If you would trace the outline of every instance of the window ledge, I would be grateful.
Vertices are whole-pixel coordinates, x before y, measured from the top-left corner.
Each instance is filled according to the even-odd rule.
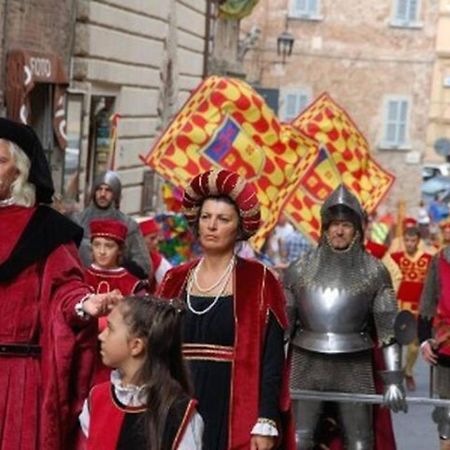
[[[402,145],[396,144],[392,144],[384,142],[383,142],[378,145],[378,150],[383,151],[395,151],[404,152],[411,151],[413,147],[409,144],[400,144]]]
[[[406,21],[395,19],[391,19],[389,25],[394,28],[398,28],[417,29],[422,29],[424,25],[423,22],[415,21]]]
[[[289,20],[302,21],[321,21],[325,18],[324,17],[323,15],[311,14],[306,14],[308,13],[303,14],[297,13],[291,13],[293,12],[289,13],[288,18]]]

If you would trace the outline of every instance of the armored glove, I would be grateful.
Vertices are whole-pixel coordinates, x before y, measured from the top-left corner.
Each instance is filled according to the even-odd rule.
[[[397,412],[402,411],[407,412],[407,407],[405,391],[403,385],[403,371],[382,371],[381,374],[383,380],[384,386],[384,402],[393,412]]]
[[[386,370],[381,372],[384,385],[384,403],[394,412],[402,411],[407,412],[407,407],[405,391],[403,385],[403,372],[401,369],[401,348],[397,342],[383,348],[383,354],[385,362]]]

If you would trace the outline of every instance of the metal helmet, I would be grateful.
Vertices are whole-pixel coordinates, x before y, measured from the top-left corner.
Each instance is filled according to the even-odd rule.
[[[117,204],[120,201],[122,185],[119,177],[117,173],[113,171],[109,170],[99,174],[95,179],[93,184],[92,195],[93,199],[95,195],[95,192],[101,184],[107,184],[112,189],[114,196],[114,200]]]
[[[323,204],[321,208],[322,231],[327,230],[332,220],[347,220],[353,223],[356,229],[360,231],[362,236],[365,219],[365,213],[358,199],[344,184],[340,184],[330,195]]]

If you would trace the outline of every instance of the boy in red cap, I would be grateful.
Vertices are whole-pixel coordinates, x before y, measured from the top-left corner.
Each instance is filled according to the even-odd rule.
[[[139,223],[140,229],[141,231],[148,249],[153,268],[153,276],[150,282],[150,291],[154,292],[163,279],[166,272],[172,268],[172,266],[169,262],[158,250],[158,245],[160,238],[160,227],[154,218],[148,218]]]
[[[123,253],[124,245],[128,230],[126,225],[121,221],[109,219],[100,219],[96,220],[92,220],[90,224],[92,257],[93,262],[89,267],[85,269],[85,281],[94,289],[95,293],[107,293],[117,289],[124,296],[135,293],[141,285],[141,280],[120,266],[120,260]],[[98,358],[94,378],[94,385],[109,380],[110,373],[110,369],[103,365],[100,358]],[[106,317],[101,317],[98,324],[100,333],[106,326]]]

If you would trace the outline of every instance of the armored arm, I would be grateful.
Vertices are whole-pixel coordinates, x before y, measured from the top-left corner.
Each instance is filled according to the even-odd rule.
[[[392,411],[397,412],[402,411],[407,412],[407,406],[405,398],[405,391],[403,385],[404,372],[401,368],[401,363],[402,357],[401,346],[396,342],[383,347],[383,354],[385,365],[385,370],[381,372],[384,385],[384,401],[386,404]]]
[[[402,410],[406,412],[407,408],[405,397],[405,391],[403,385],[403,379],[404,375],[401,366],[402,357],[401,346],[395,341],[394,330],[394,324],[398,309],[395,294],[392,287],[392,282],[385,266],[379,268],[378,286],[374,303],[374,316],[378,340],[379,344],[382,348],[385,368],[381,373],[384,385],[384,400],[386,404],[392,411],[397,412]]]

